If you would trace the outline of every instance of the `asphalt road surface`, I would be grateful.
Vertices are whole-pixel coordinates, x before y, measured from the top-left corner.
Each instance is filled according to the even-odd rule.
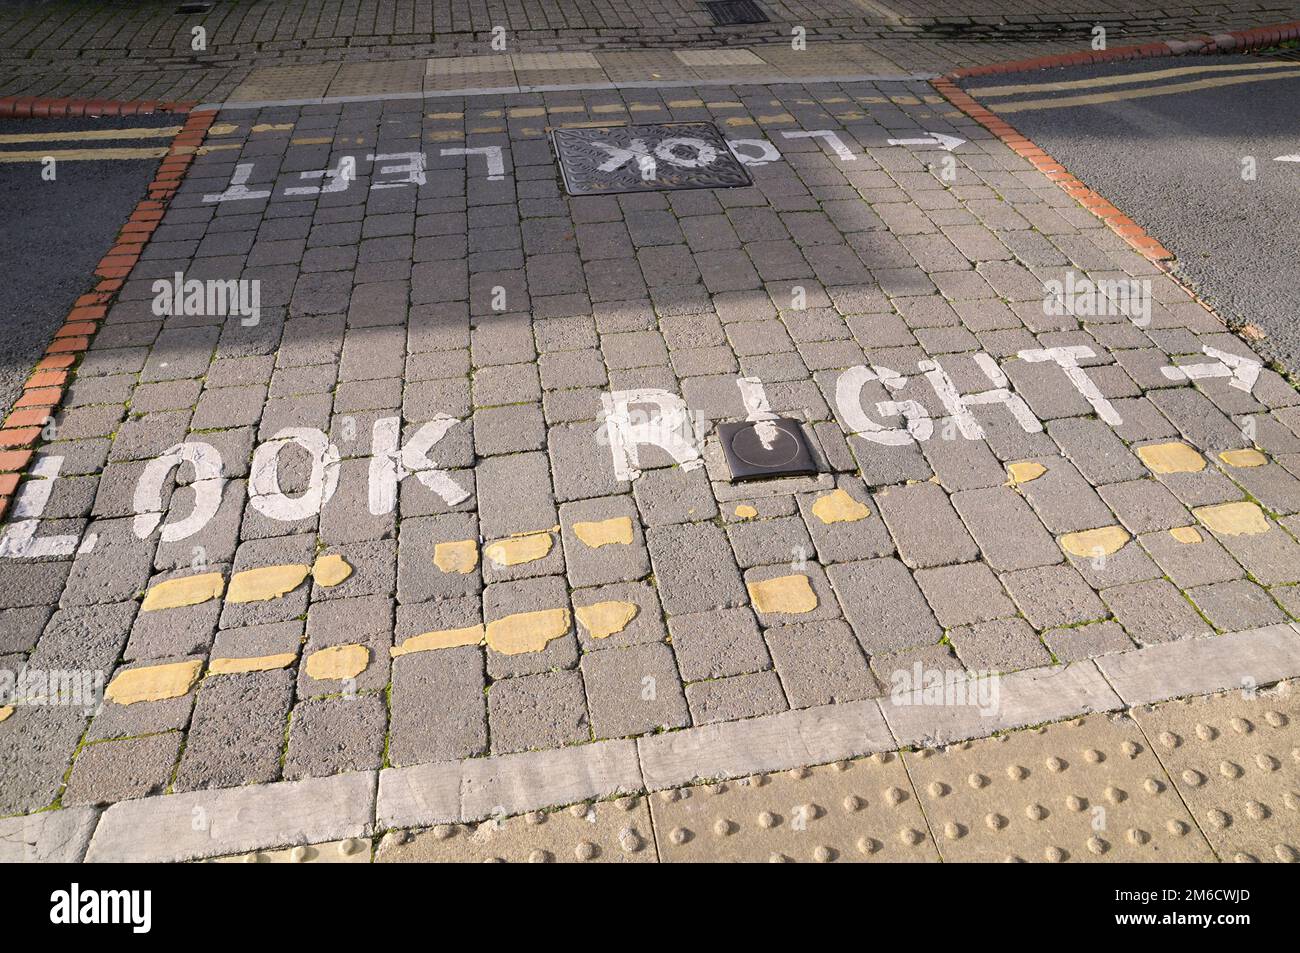
[[[0,417],[7,414],[27,378],[78,296],[94,287],[93,271],[139,200],[143,198],[159,162],[157,158],[76,159],[66,153],[101,154],[104,149],[156,150],[164,148],[170,139],[151,136],[123,138],[50,138],[52,134],[174,127],[183,121],[174,115],[66,120],[0,120],[0,291]],[[43,179],[41,158],[16,160],[18,152],[54,155],[54,180]]]
[[[1064,164],[1068,170],[1146,229],[1177,256],[1180,272],[1206,301],[1234,327],[1250,325],[1264,334],[1252,344],[1294,374],[1300,371],[1300,161],[1276,161],[1279,156],[1300,155],[1300,61],[1238,56],[1148,60],[1111,66],[1063,69],[969,81],[965,89]],[[1252,158],[1255,178],[1243,177],[1249,166]]]

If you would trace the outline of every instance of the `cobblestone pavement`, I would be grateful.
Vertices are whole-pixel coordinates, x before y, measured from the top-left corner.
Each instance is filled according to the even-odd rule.
[[[1260,684],[1295,675],[1296,629],[1280,623],[1300,616],[1300,394],[1154,266],[1010,150],[917,83],[573,92],[387,102],[224,112],[90,347],[14,506],[0,569],[5,668],[106,682],[102,709],[22,703],[0,712],[0,815],[231,788],[252,799],[266,782],[324,783],[402,767],[484,762],[526,751],[600,761],[647,739],[823,711],[870,712],[891,746],[950,736],[953,705],[920,706],[884,725],[872,698],[921,689],[948,672],[998,673],[1045,698],[1109,698],[1006,715],[1008,728],[1117,707],[1133,658],[1189,659],[1247,642],[1219,634],[1259,628],[1276,664],[1207,655],[1193,667]],[[546,130],[627,122],[716,122],[754,185],[567,197]],[[796,420],[821,474],[734,484],[718,440],[720,422]],[[258,282],[226,291],[226,310],[192,298],[182,280]],[[644,174],[651,146],[607,153]],[[1200,692],[1170,675],[1158,697]],[[660,146],[664,166],[704,162]],[[1083,282],[1105,280],[1110,297],[1087,294]]]
[[[63,96],[96,99],[225,99],[256,68],[346,64],[339,85],[367,85],[366,65],[391,60],[488,54],[503,29],[508,52],[651,50],[690,46],[790,46],[792,30],[800,27],[815,46],[867,44],[878,72],[896,74],[931,72],[1086,48],[1094,25],[1105,25],[1111,45],[1179,35],[1211,33],[1297,19],[1300,7],[1294,0],[1257,0],[1165,6],[1145,0],[1104,0],[1100,2],[990,3],[985,0],[763,0],[767,24],[716,26],[703,4],[688,0],[658,0],[630,5],[602,0],[560,0],[522,5],[497,0],[468,7],[443,0],[433,3],[345,0],[322,7],[306,0],[224,0],[202,14],[179,14],[174,4],[56,0],[52,2],[9,2],[0,11],[0,95]],[[203,29],[202,48],[195,48],[195,28]]]

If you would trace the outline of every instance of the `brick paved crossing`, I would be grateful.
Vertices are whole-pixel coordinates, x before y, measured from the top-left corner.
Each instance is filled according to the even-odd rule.
[[[60,554],[0,560],[6,668],[104,670],[111,700],[91,718],[75,707],[18,706],[0,725],[0,815],[68,805],[576,744],[879,696],[911,668],[1015,671],[1300,616],[1300,396],[1213,317],[1045,178],[918,83],[573,92],[224,112],[86,355],[39,457],[58,469],[35,538],[72,537]],[[727,137],[769,140],[781,159],[749,166],[754,187],[569,198],[563,194],[545,126],[628,121],[714,121]],[[769,411],[801,420],[823,468],[820,477],[732,485],[716,441],[715,424]],[[1044,312],[1044,283],[1068,275],[1149,281],[1150,317]],[[155,313],[155,280],[259,280],[260,317]],[[681,396],[685,423],[633,460],[639,475],[616,466],[618,397],[647,412],[646,390]],[[139,598],[168,581],[218,575],[220,595],[144,611]],[[885,143],[930,133],[969,139],[953,153]],[[166,468],[157,463],[179,444],[212,448]],[[342,556],[352,574],[331,579],[327,556]],[[1251,380],[1188,370],[1234,366]],[[1093,389],[1071,379],[1066,348]]]

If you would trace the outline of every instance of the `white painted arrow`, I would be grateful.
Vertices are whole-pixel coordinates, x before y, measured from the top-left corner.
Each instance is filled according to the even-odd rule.
[[[1276,157],[1273,161],[1294,162],[1300,162],[1300,154],[1293,154],[1291,155],[1287,155]]]
[[[947,151],[951,151],[957,146],[966,142],[961,138],[939,133],[930,133],[928,138],[894,139],[889,139],[887,144],[894,145],[938,146]]]

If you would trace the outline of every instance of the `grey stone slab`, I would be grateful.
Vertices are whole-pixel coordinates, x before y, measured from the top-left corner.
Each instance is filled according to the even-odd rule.
[[[355,598],[323,601],[312,604],[308,611],[306,626],[307,643],[303,648],[303,658],[309,663],[300,667],[296,693],[301,698],[343,692],[347,694],[381,689],[388,683],[394,612],[393,600],[385,596],[364,596]],[[342,645],[358,646],[366,650],[366,666],[355,676],[341,679],[317,678],[310,673],[312,655],[322,650]]]
[[[1054,629],[1043,632],[1043,641],[1056,659],[1064,663],[1073,662],[1121,651],[1128,651],[1134,648],[1134,643],[1115,621],[1104,621],[1079,626]]]
[[[463,764],[461,818],[468,822],[495,816],[500,817],[587,800],[637,792],[642,789],[642,779],[634,743],[630,741],[607,741],[541,752],[529,752],[472,760]]]
[[[1161,579],[1125,586],[1116,587],[1102,591],[1102,598],[1118,620],[1140,645],[1171,641],[1209,634],[1210,628],[1176,588],[1166,580]]]
[[[182,735],[179,731],[137,738],[102,742],[85,746],[75,761],[61,800],[64,805],[104,804],[162,793],[168,786],[181,744]]]
[[[896,695],[880,705],[898,746],[935,747],[973,738],[986,737],[994,733],[1094,712],[1119,710],[1124,703],[1103,677],[1092,660],[1068,665],[1033,668],[1005,675],[984,676],[976,681],[984,684],[967,685],[965,698],[975,703],[945,705],[897,704],[897,700],[911,701],[906,696]]]
[[[368,837],[373,829],[376,780],[375,772],[358,772],[323,778],[163,796],[123,802],[110,807],[101,818],[86,854],[87,862],[174,862],[241,853],[269,848],[311,844],[353,837]]]
[[[858,640],[868,655],[937,642],[942,633],[919,588],[904,565],[891,557],[830,566],[827,574]]]
[[[1096,660],[1097,666],[1127,705],[1145,704],[1183,696],[1205,694],[1217,691],[1262,687],[1300,674],[1300,631],[1292,624],[1278,624],[1262,628],[1218,636],[1150,646],[1135,651],[1105,656]]]
[[[995,487],[1005,483],[1007,478],[1003,465],[993,454],[985,441],[966,439],[949,427],[946,420],[936,421],[934,436],[921,444],[921,449],[943,488],[950,492]]]
[[[985,560],[994,570],[1003,571],[1045,566],[1061,562],[1064,557],[1055,541],[1026,503],[1010,487],[1000,487],[960,492],[952,495],[951,502],[978,544]]]
[[[103,670],[106,675],[113,668],[127,640],[137,607],[134,602],[57,610],[50,619],[28,663],[32,668],[49,669],[82,669]]]
[[[911,568],[940,566],[969,561],[978,557],[979,551],[974,540],[970,537],[942,488],[932,483],[925,482],[899,487],[891,487],[880,490],[873,497],[898,547],[900,558]]]
[[[614,738],[642,734],[658,729],[680,727],[689,724],[689,714],[673,655],[666,645],[653,643],[624,648],[585,653],[581,662],[593,732],[597,738]]]
[[[459,822],[461,816],[460,798],[462,778],[462,765],[458,760],[386,768],[379,772],[378,792],[375,808],[376,825],[380,828],[399,829]]]
[[[655,791],[706,779],[731,778],[841,760],[894,749],[896,744],[874,699],[780,713],[736,722],[715,724],[639,739],[637,745],[646,789]]]
[[[1219,631],[1239,631],[1287,621],[1287,616],[1270,597],[1265,589],[1246,579],[1237,579],[1196,588],[1188,591],[1187,595],[1206,619]]]
[[[68,807],[62,809],[0,820],[0,863],[79,863],[83,858],[100,815],[99,810],[91,807]]]
[[[983,672],[991,671],[1010,672],[1052,663],[1052,658],[1033,629],[1023,619],[1013,618],[981,622],[956,628],[948,633],[958,657],[969,670]]]
[[[1238,427],[1207,398],[1191,386],[1151,391],[1146,397],[1179,429],[1179,431],[1194,447],[1212,453],[1249,446],[1249,442]]]

